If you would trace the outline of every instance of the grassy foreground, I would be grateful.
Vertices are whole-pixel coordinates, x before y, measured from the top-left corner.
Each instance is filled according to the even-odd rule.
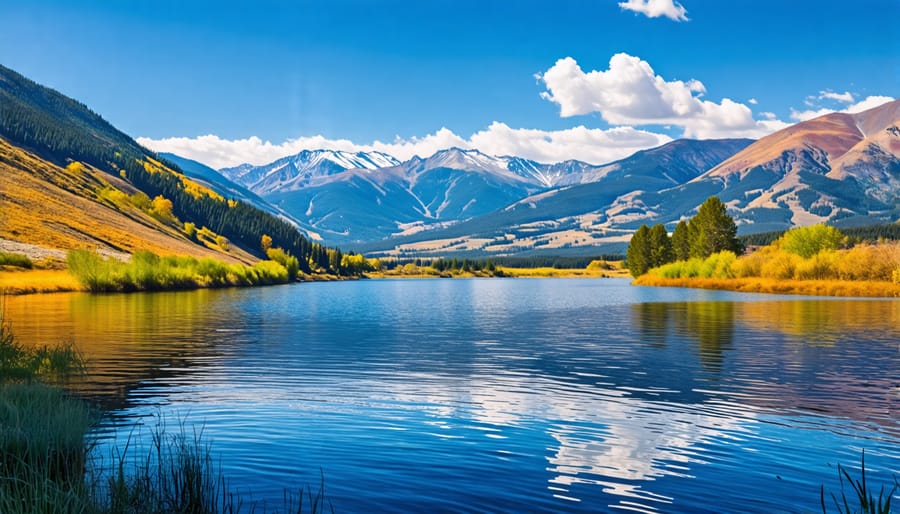
[[[266,505],[259,506],[229,491],[228,483],[213,460],[210,446],[202,439],[202,431],[189,431],[182,422],[176,431],[168,431],[162,417],[151,434],[149,447],[145,448],[130,439],[123,447],[115,447],[108,456],[96,455],[89,434],[98,419],[97,413],[85,402],[67,395],[62,388],[43,383],[59,381],[84,369],[84,361],[72,345],[26,348],[18,343],[3,315],[0,304],[0,514],[204,514],[266,511]],[[281,512],[303,512],[304,506],[312,513],[333,509],[324,496],[324,480],[319,492],[286,489]]]

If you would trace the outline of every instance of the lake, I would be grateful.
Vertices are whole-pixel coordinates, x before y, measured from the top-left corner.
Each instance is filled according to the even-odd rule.
[[[29,344],[73,340],[89,360],[89,374],[70,386],[100,403],[106,413],[97,431],[100,447],[148,436],[158,418],[200,426],[234,487],[258,500],[281,503],[283,487],[318,486],[323,471],[327,495],[338,512],[819,512],[820,485],[838,493],[837,463],[857,476],[863,448],[870,484],[892,483],[891,473],[900,474],[900,301],[787,297],[669,288],[636,287],[616,279],[429,279],[308,283],[277,287],[124,295],[53,294],[6,298],[6,312],[19,339]]]

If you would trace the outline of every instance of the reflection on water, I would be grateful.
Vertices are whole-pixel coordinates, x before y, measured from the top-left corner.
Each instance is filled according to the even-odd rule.
[[[734,335],[735,304],[731,302],[683,302],[679,303],[641,303],[632,305],[632,323],[640,332],[644,341],[656,347],[664,346],[668,337],[682,337],[686,335],[692,337],[697,342],[697,348],[702,364],[714,370],[721,369],[723,353],[731,347]]]
[[[834,463],[854,464],[864,446],[876,481],[900,462],[900,382],[900,301],[796,299],[674,289],[637,288],[615,280],[430,280],[308,284],[263,289],[99,296],[72,294],[10,298],[6,305],[16,333],[28,343],[74,340],[90,360],[91,374],[72,387],[101,400],[114,415],[102,430],[127,436],[134,421],[159,411],[180,413],[204,425],[234,482],[249,486],[257,497],[280,499],[282,485],[316,483],[320,466],[325,470],[330,493],[339,511],[594,512],[614,508],[647,512],[774,511],[816,510],[820,483],[837,487]]]

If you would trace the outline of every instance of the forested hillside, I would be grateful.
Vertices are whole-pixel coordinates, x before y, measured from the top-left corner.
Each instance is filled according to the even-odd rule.
[[[226,198],[186,177],[177,166],[162,159],[140,145],[82,104],[51,89],[42,86],[5,67],[0,66],[0,136],[13,145],[62,167],[78,162],[108,174],[108,179],[96,181],[95,189],[113,187],[127,194],[141,192],[150,198],[160,197],[171,202],[171,214],[181,221],[200,228],[205,227],[254,255],[261,257],[265,255],[260,243],[262,234],[271,236],[273,247],[279,247],[299,258],[301,270],[307,272],[318,269],[340,272],[341,253],[309,241],[290,223],[246,203]]]

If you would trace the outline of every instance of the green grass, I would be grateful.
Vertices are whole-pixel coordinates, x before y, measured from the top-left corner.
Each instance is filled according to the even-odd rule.
[[[11,253],[0,251],[0,266],[9,266],[27,269],[33,269],[33,262],[26,256],[21,254]]]
[[[89,449],[85,443],[85,437],[96,419],[85,403],[65,397],[61,389],[38,383],[13,383],[0,386],[0,472],[0,513],[27,513],[82,512],[88,503],[84,483],[84,470]]]
[[[264,285],[286,283],[290,280],[290,272],[280,263],[273,261],[262,261],[250,266],[239,264],[229,264],[209,258],[197,258],[186,256],[160,256],[147,251],[138,251],[133,254],[130,262],[122,262],[112,258],[105,258],[94,251],[80,249],[70,251],[66,257],[69,270],[85,288],[92,292],[144,291],[236,286]]]

